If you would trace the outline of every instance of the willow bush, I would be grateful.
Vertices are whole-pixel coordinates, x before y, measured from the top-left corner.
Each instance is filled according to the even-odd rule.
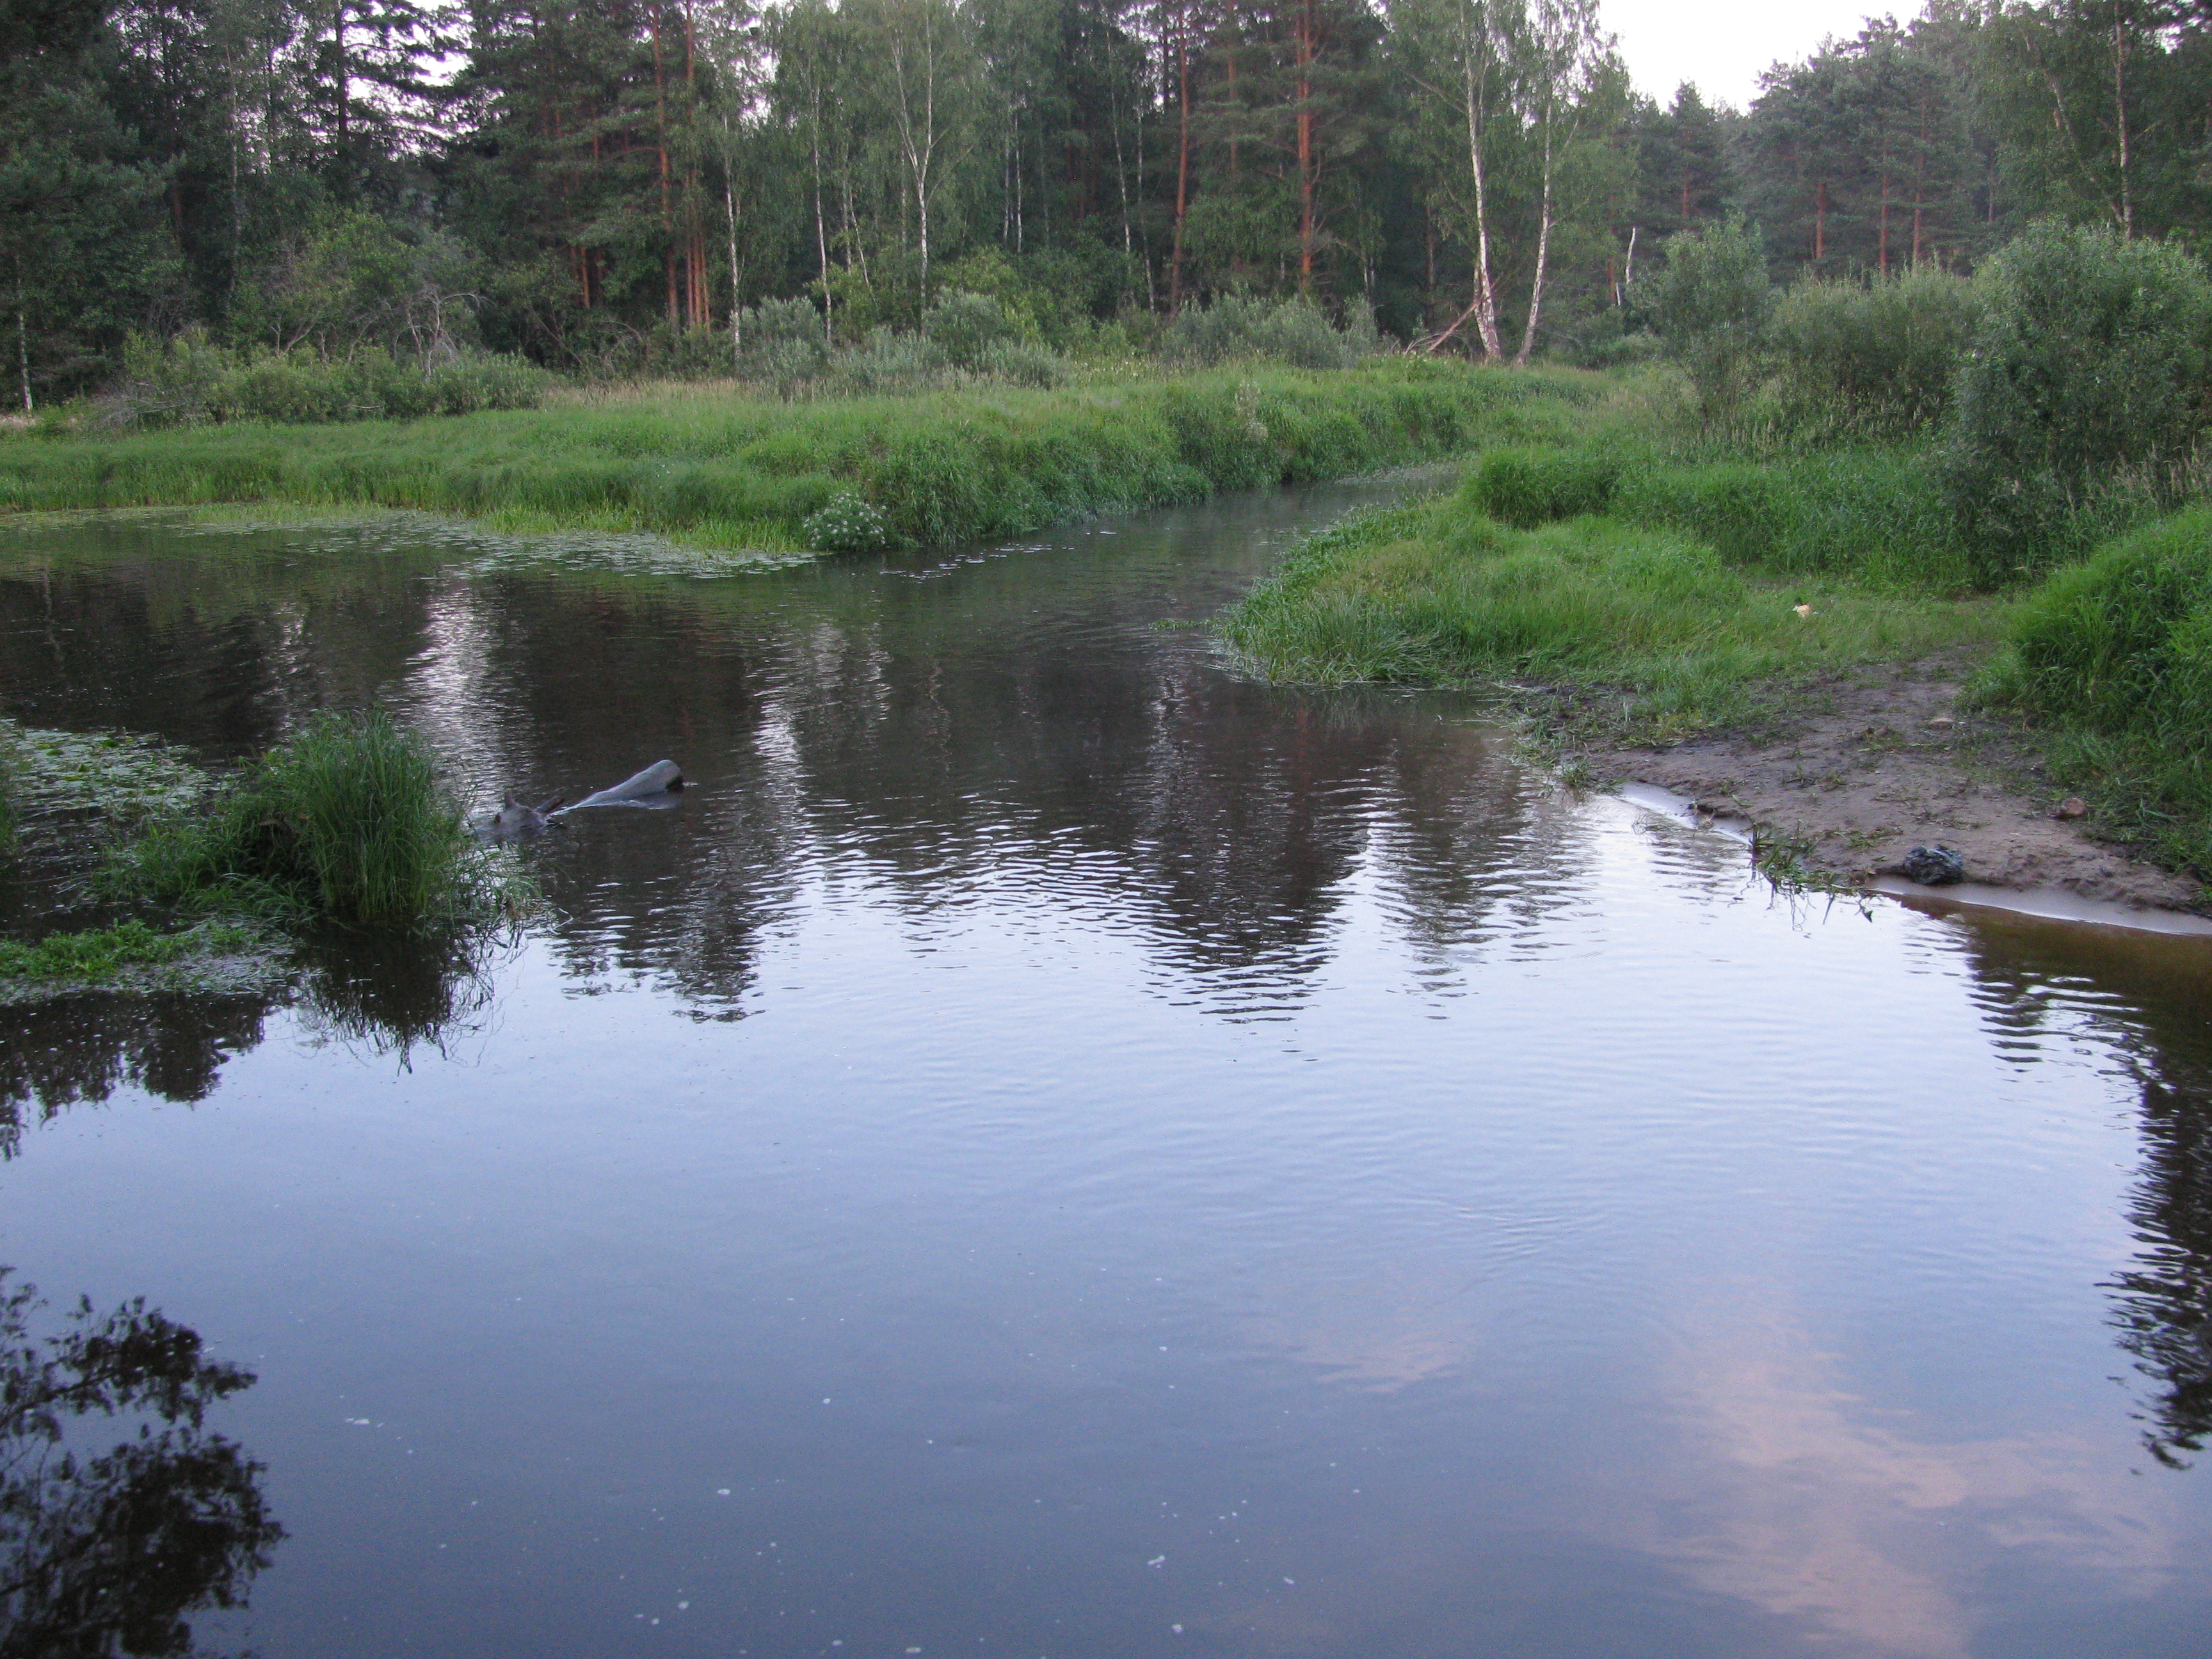
[[[2122,240],[2108,228],[2043,222],[2002,249],[1983,274],[1987,299],[1957,383],[1946,482],[1965,535],[1978,549],[1985,580],[1998,580],[2035,568],[2094,539],[2097,528],[2178,501],[2186,491],[2197,445],[2212,415],[2203,390],[2212,375],[2212,282],[2196,257],[2174,243]]]

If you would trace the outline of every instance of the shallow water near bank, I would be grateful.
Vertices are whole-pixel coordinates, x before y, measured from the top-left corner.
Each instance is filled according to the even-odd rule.
[[[2212,1471],[2188,1466],[2212,1417],[2212,943],[2008,916],[1778,899],[1733,842],[1625,802],[1556,794],[1462,698],[1267,687],[1240,676],[1200,629],[1308,528],[1389,486],[1224,502],[944,557],[848,559],[719,580],[528,556],[418,523],[217,527],[141,517],[10,530],[0,547],[0,711],[38,726],[155,732],[216,763],[257,750],[313,708],[380,699],[426,732],[477,800],[600,788],[666,754],[694,783],[675,811],[579,814],[524,852],[548,902],[526,934],[459,986],[382,963],[304,1000],[76,999],[0,1016],[19,1134],[0,1173],[0,1255],[57,1298],[147,1297],[260,1378],[209,1419],[255,1457],[285,1539],[242,1610],[192,1615],[202,1642],[268,1655],[2185,1655],[2212,1634]],[[0,918],[62,902],[19,878]]]

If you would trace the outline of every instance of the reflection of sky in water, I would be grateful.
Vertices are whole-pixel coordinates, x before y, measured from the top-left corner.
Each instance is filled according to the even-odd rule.
[[[737,600],[436,571],[300,610],[320,676],[391,685],[471,778],[550,794],[675,752],[701,785],[678,811],[580,819],[535,855],[554,908],[495,975],[497,1000],[405,1066],[281,1012],[194,1108],[124,1093],[35,1128],[1,1176],[0,1253],[52,1289],[150,1297],[263,1376],[225,1422],[264,1460],[289,1540],[246,1613],[204,1626],[269,1654],[432,1652],[2149,1655],[2198,1651],[2207,1626],[2203,1475],[2153,1465],[2106,1285],[2131,1263],[2142,1078],[2203,1100],[2205,946],[2100,939],[2052,927],[1771,904],[1729,844],[1613,803],[1549,799],[1448,704],[1269,691],[1225,677],[1202,640],[1148,622],[1206,611],[1270,554],[1124,530],[1110,562],[1088,539],[891,584],[854,567],[786,574]]]

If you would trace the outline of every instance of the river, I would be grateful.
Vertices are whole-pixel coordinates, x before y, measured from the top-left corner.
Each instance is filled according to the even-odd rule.
[[[284,1533],[244,1607],[191,1615],[203,1644],[303,1656],[2183,1656],[2212,1644],[2212,1471],[2192,1466],[2212,1408],[2212,940],[1775,895],[1731,841],[1614,799],[1560,794],[1459,696],[1269,687],[1237,672],[1201,627],[1309,529],[1387,485],[1224,502],[945,556],[854,557],[714,579],[647,542],[513,544],[425,522],[216,528],[149,514],[16,526],[0,549],[0,711],[38,726],[155,732],[216,762],[258,750],[311,708],[380,700],[427,733],[474,799],[581,793],[668,756],[692,782],[675,810],[578,814],[526,850],[545,908],[471,977],[339,962],[307,998],[83,999],[0,1011],[12,1155],[0,1167],[0,1257],[58,1302],[146,1297],[258,1376],[208,1419],[249,1452]]]

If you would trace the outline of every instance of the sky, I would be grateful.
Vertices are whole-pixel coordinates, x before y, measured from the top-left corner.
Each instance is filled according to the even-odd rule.
[[[1638,88],[1664,103],[1683,80],[1695,82],[1708,103],[1727,102],[1744,109],[1757,92],[1756,76],[1775,61],[1802,58],[1829,34],[1855,35],[1868,13],[1893,13],[1903,22],[1919,10],[1917,0],[1884,6],[1876,0],[1601,0],[1602,23],[1618,34],[1623,57]]]

